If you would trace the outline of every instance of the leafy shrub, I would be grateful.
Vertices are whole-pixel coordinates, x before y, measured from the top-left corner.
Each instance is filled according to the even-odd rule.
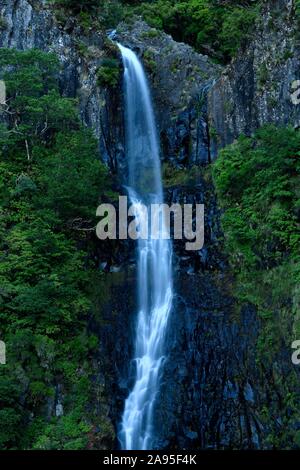
[[[81,26],[86,30],[91,27],[107,29],[116,27],[119,22],[124,18],[124,8],[120,0],[79,0],[81,1],[73,0],[48,0],[48,2],[54,4],[56,17],[60,23],[64,24],[66,22],[70,12],[76,16]]]
[[[92,393],[91,376],[93,372],[90,356],[99,343],[86,329],[86,317],[92,315],[92,297],[91,286],[99,282],[96,268],[90,260],[88,232],[76,228],[92,227],[95,223],[95,212],[99,199],[110,187],[107,171],[100,161],[97,142],[90,132],[82,126],[78,117],[76,100],[65,98],[60,95],[58,85],[58,62],[55,56],[34,50],[22,51],[0,49],[1,78],[6,81],[9,107],[8,124],[0,124],[0,248],[1,254],[0,277],[0,333],[7,346],[7,365],[0,368],[0,403],[1,413],[0,448],[85,448],[90,430],[95,420],[87,410],[87,404]],[[48,424],[45,411],[51,397],[55,396],[57,380],[64,391],[64,416]]]
[[[280,344],[280,337],[287,345],[299,327],[298,318],[296,314],[299,303],[299,294],[297,288],[300,281],[300,235],[299,230],[300,208],[300,185],[299,181],[300,163],[300,132],[291,128],[277,128],[273,126],[266,126],[257,131],[253,138],[240,137],[237,142],[221,151],[220,156],[214,165],[213,172],[219,198],[225,210],[222,220],[225,236],[226,247],[231,265],[236,274],[236,294],[241,301],[249,301],[256,305],[259,313],[265,324],[262,334],[265,339],[260,342],[261,354],[270,354],[268,342]],[[290,318],[290,325],[285,329],[283,325],[287,322],[286,318]],[[272,353],[276,352],[273,347]]]
[[[203,0],[183,0],[179,1],[169,0],[157,0],[152,2],[140,1],[134,2],[124,1],[124,16],[131,17],[133,13],[137,15],[142,15],[146,22],[152,27],[163,30],[172,35],[175,40],[188,43],[196,48],[200,52],[211,55],[224,62],[228,61],[249,38],[253,30],[258,12],[258,6],[260,2],[242,1],[237,5],[234,1],[223,2]]]
[[[200,168],[196,166],[194,166],[188,169],[184,168],[178,168],[167,162],[165,162],[163,166],[163,178],[165,187],[180,186],[180,185],[185,186],[194,186],[200,179],[202,175],[202,172]]]
[[[112,58],[103,59],[102,63],[97,72],[98,84],[103,87],[111,87],[113,88],[117,86],[120,80],[120,74],[121,70],[119,60]]]
[[[147,49],[149,50],[145,50],[143,54],[143,62],[144,64],[151,73],[155,73],[156,69],[156,62],[154,59],[154,55],[152,51],[153,50]]]
[[[251,37],[257,15],[257,9],[251,9],[238,7],[234,7],[230,12],[224,16],[224,20],[222,25],[222,29],[219,35],[219,40],[221,44],[221,50],[225,58],[228,59],[235,56],[241,46],[247,42]]]
[[[75,14],[84,11],[89,11],[93,10],[98,7],[99,7],[100,3],[100,0],[48,0],[51,2],[57,5],[58,6],[68,8],[72,10]]]
[[[300,310],[300,233],[299,229],[300,215],[300,132],[291,128],[277,128],[273,126],[266,126],[257,131],[253,138],[240,137],[237,142],[223,150],[213,169],[214,178],[219,199],[224,209],[222,223],[225,235],[225,246],[231,266],[235,274],[233,293],[239,306],[249,302],[255,305],[260,319],[260,327],[255,351],[257,370],[261,377],[265,378],[267,370],[271,375],[274,387],[282,398],[279,408],[270,401],[267,408],[263,407],[259,411],[261,418],[268,428],[267,442],[275,448],[292,448],[299,445],[299,436],[295,424],[299,419],[299,398],[298,389],[299,377],[295,368],[283,375],[277,371],[283,371],[282,363],[291,352],[292,341],[299,338],[300,332],[299,314]],[[273,421],[274,413],[280,416],[282,423],[280,428]]]
[[[241,137],[237,143],[224,149],[214,167],[214,174],[219,196],[223,204],[229,211],[225,213],[223,221],[226,225],[228,218],[235,220],[236,231],[231,228],[230,237],[236,249],[238,246],[245,247],[251,254],[250,264],[257,263],[258,266],[266,267],[286,258],[286,254],[294,253],[299,241],[297,226],[298,209],[300,202],[298,193],[299,189],[298,184],[300,141],[299,133],[292,129],[284,129],[271,127],[261,128],[256,134],[254,139]],[[244,238],[250,241],[244,243]],[[245,233],[243,237],[241,230]]]
[[[157,30],[163,30],[172,35],[176,41],[185,42],[195,47],[198,51],[212,56],[222,62],[227,62],[236,54],[238,50],[249,38],[253,30],[261,1],[241,0],[238,4],[233,0],[222,2],[215,0],[155,0],[151,1],[143,0],[91,0],[87,1],[65,0],[49,0],[60,7],[70,10],[77,15],[80,22],[85,29],[93,25],[97,22],[99,26],[105,29],[116,27],[118,23],[122,21],[132,22],[135,17],[141,16],[154,29],[145,35],[153,38],[157,36]],[[61,8],[56,13],[61,16]]]

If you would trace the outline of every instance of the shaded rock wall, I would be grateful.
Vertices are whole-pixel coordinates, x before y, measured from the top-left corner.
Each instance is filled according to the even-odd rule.
[[[205,244],[201,251],[186,252],[182,241],[174,241],[174,282],[175,296],[166,343],[167,359],[164,366],[161,388],[155,413],[157,448],[186,449],[230,448],[257,448],[261,447],[259,418],[255,410],[257,395],[258,382],[255,371],[255,347],[258,331],[258,323],[254,309],[246,308],[239,320],[233,318],[233,300],[230,294],[232,280],[222,250],[222,234],[220,224],[220,214],[212,184],[203,171],[193,184],[173,187],[167,191],[166,200],[182,203],[205,204]]]
[[[292,83],[300,78],[299,25],[295,12],[295,2],[290,0],[264,1],[263,11],[258,21],[254,39],[241,51],[231,65],[227,67],[209,93],[209,124],[214,137],[211,148],[212,157],[215,158],[219,149],[230,143],[242,133],[250,135],[259,127],[266,123],[272,123],[285,125],[290,124],[296,127],[300,127],[300,106],[295,106],[291,101]]]
[[[219,285],[225,282],[222,277],[206,273],[205,275],[188,276],[183,274],[176,286],[177,290],[171,327],[169,331],[169,359],[165,366],[164,376],[159,399],[163,406],[156,408],[157,430],[157,446],[178,449],[187,449],[232,448],[238,449],[261,448],[260,425],[256,410],[258,380],[255,373],[255,344],[258,326],[254,311],[249,309],[244,312],[239,323],[232,321],[230,315],[232,300]]]
[[[208,57],[197,53],[189,46],[183,43],[177,43],[169,35],[151,28],[142,21],[138,21],[131,25],[121,24],[117,30],[116,36],[118,40],[133,49],[141,57],[149,78],[162,148],[162,159],[169,161],[178,166],[189,166],[195,164],[205,164],[210,160],[209,147],[209,131],[207,123],[206,104],[206,93],[220,73],[221,67],[212,63]]]
[[[103,159],[110,166],[113,171],[117,171],[118,162],[122,162],[124,153],[123,144],[123,137],[122,112],[117,111],[121,105],[120,92],[116,93],[109,89],[103,89],[97,85],[97,70],[102,60],[106,55],[111,54],[104,32],[91,30],[86,31],[72,18],[65,18],[63,22],[59,22],[53,12],[53,6],[44,0],[4,0],[0,6],[0,15],[4,25],[0,30],[0,47],[24,50],[35,48],[56,54],[61,64],[60,84],[62,95],[70,97],[79,97],[79,111],[83,123],[92,128],[99,142],[100,151]]]
[[[219,211],[212,186],[202,178],[193,187],[178,185],[166,191],[166,201],[205,203],[206,213],[205,248],[192,254],[185,252],[183,243],[174,242],[174,279],[176,295],[171,316],[166,347],[167,355],[162,378],[162,384],[155,411],[156,447],[173,449],[194,448],[270,448],[270,435],[287,436],[281,441],[290,446],[288,412],[282,405],[284,397],[289,392],[284,380],[293,370],[289,351],[283,347],[272,366],[257,365],[256,350],[260,327],[254,308],[246,304],[238,318],[234,313],[234,300],[231,296],[232,279],[222,252],[222,235],[219,224]],[[189,167],[194,163],[204,165],[216,156],[219,149],[230,143],[242,133],[250,135],[260,126],[267,123],[299,125],[299,108],[291,102],[291,87],[293,80],[298,79],[299,59],[297,48],[297,25],[293,2],[278,0],[265,3],[254,40],[240,54],[237,59],[220,74],[221,70],[212,66],[200,55],[198,59],[195,80],[183,76],[194,53],[180,44],[175,44],[170,55],[164,48],[165,35],[156,33],[139,22],[129,31],[121,27],[118,36],[142,57],[149,75],[161,139],[163,159],[168,160],[180,167]],[[177,60],[180,65],[178,70],[171,65]],[[180,87],[175,92],[175,104],[172,94],[180,82]],[[268,418],[263,416],[263,409],[268,409]],[[208,80],[203,78],[208,68],[209,74]],[[282,377],[282,384],[276,379],[278,375]],[[187,94],[180,95],[181,90],[187,90]]]

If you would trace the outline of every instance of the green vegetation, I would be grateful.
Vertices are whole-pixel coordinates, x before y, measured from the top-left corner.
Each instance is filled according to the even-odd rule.
[[[161,34],[160,31],[154,28],[153,28],[148,31],[146,31],[140,36],[143,38],[147,38],[151,39],[158,38],[160,35]]]
[[[201,52],[210,55],[220,61],[226,62],[237,53],[238,49],[248,40],[253,30],[258,13],[260,2],[247,1],[235,2],[230,0],[225,2],[204,0],[187,0],[176,1],[172,0],[136,1],[132,2],[123,0],[123,4],[127,7],[124,10],[124,17],[130,18],[132,14],[141,15],[150,26],[164,31],[172,35],[175,40],[188,43]]]
[[[85,448],[92,439],[94,426],[102,427],[96,439],[110,441],[113,433],[109,421],[97,412],[86,407],[97,386],[91,379],[93,372],[91,356],[98,349],[98,339],[87,330],[87,319],[93,315],[93,287],[99,282],[96,268],[90,260],[89,252],[90,238],[88,229],[95,225],[95,212],[100,196],[110,190],[107,170],[100,162],[96,142],[90,131],[84,128],[79,121],[75,100],[61,97],[58,90],[58,62],[55,56],[36,50],[23,52],[0,49],[1,78],[6,81],[9,105],[3,112],[8,124],[0,126],[0,198],[1,202],[0,223],[1,238],[0,299],[0,338],[7,343],[7,365],[0,367],[0,449],[20,448],[63,449]],[[59,417],[52,416],[58,389],[63,397],[64,416]],[[104,400],[102,388],[97,391],[99,410]]]
[[[192,186],[201,180],[201,176],[203,176],[203,170],[201,167],[193,166],[190,168],[179,168],[172,165],[167,162],[163,164],[163,177],[164,187],[168,188],[176,186]]]
[[[155,73],[157,64],[155,60],[154,59],[154,55],[152,51],[153,50],[147,49],[149,50],[145,50],[143,54],[143,62],[146,67],[148,72],[153,73],[151,74]]]
[[[61,6],[77,15],[85,29],[96,21],[104,29],[116,27],[118,23],[124,20],[130,23],[137,17],[141,17],[151,26],[157,30],[162,30],[172,35],[175,40],[188,43],[201,53],[207,54],[222,62],[228,62],[247,41],[252,34],[260,5],[260,1],[243,0],[238,3],[232,0],[223,1],[213,0],[128,0],[92,0],[88,1],[58,0],[49,0],[59,7],[58,13],[61,17]],[[158,32],[153,29],[147,34],[153,38],[157,37]]]
[[[275,387],[279,390],[282,398],[281,411],[282,428],[279,432],[271,418],[273,411],[271,402],[266,414],[261,410],[261,418],[269,427],[269,444],[279,448],[290,447],[293,440],[297,446],[299,436],[294,429],[299,416],[295,392],[298,388],[296,373],[282,376],[275,368],[282,367],[282,350],[291,351],[292,341],[300,337],[300,233],[299,229],[300,215],[300,132],[291,128],[277,128],[272,125],[259,129],[253,138],[240,137],[237,142],[221,151],[219,158],[214,165],[213,173],[219,199],[225,211],[222,220],[225,237],[225,246],[231,266],[235,274],[235,281],[233,293],[239,305],[249,302],[256,306],[261,323],[260,332],[257,343],[257,362],[263,381],[266,368],[271,368]]]
[[[222,2],[203,0],[182,1],[164,0],[159,0],[151,2],[135,2],[124,14],[131,17],[133,13],[142,16],[149,25],[155,28],[163,30],[169,34],[171,34],[176,41],[185,42],[193,47],[200,52],[207,54],[222,62],[227,62],[232,57],[236,55],[237,51],[249,38],[253,30],[259,9],[259,2],[241,1],[238,5],[233,1]],[[126,4],[130,2],[123,2]]]
[[[71,9],[75,14],[81,12],[85,12],[85,11],[89,12],[93,11],[98,8],[101,2],[98,0],[48,0],[51,2],[56,4],[57,6]]]
[[[106,58],[102,60],[101,65],[97,71],[98,84],[103,87],[110,87],[115,88],[120,81],[121,73],[121,69],[119,60],[114,58]]]
[[[300,170],[300,133],[293,129],[268,126],[258,130],[254,138],[239,137],[238,142],[221,151],[220,156],[214,166],[214,177],[220,202],[226,210],[222,220],[225,233],[227,251],[232,266],[237,276],[237,290],[240,300],[255,303],[262,319],[276,327],[276,320],[282,321],[279,316],[294,311],[295,316],[294,331],[300,336],[300,324],[296,322],[296,311],[299,306],[299,291],[298,287],[300,279],[300,234],[299,230],[300,192],[299,174]],[[285,340],[290,341],[289,337]]]
[[[0,31],[6,28],[7,26],[6,20],[2,17],[0,15]]]
[[[62,24],[66,23],[70,15],[76,15],[79,23],[85,31],[90,28],[99,29],[99,28],[103,29],[114,28],[124,17],[124,7],[120,0],[48,0],[49,3],[53,5],[58,21]]]

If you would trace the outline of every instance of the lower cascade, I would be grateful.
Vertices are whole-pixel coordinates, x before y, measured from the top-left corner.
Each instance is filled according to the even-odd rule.
[[[137,273],[138,313],[136,323],[135,352],[136,376],[133,388],[125,402],[125,406],[120,427],[119,438],[122,449],[131,450],[143,450],[152,449],[154,432],[153,413],[160,382],[160,375],[164,358],[164,344],[169,315],[171,310],[173,293],[172,288],[172,248],[170,240],[162,238],[164,230],[164,220],[160,220],[159,232],[155,237],[151,234],[145,239],[138,239],[137,244]],[[156,135],[155,122],[151,101],[149,89],[143,68],[135,52],[119,44],[124,66],[124,80],[126,135],[126,153],[128,165],[128,179],[127,184],[129,196],[134,209],[134,214],[141,226],[147,215],[145,207],[150,210],[150,204],[158,204],[163,202],[163,192],[158,140]]]

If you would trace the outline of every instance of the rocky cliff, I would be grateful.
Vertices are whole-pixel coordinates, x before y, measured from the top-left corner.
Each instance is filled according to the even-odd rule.
[[[251,134],[257,127],[267,122],[299,124],[299,112],[290,99],[291,81],[298,79],[299,57],[296,38],[297,27],[293,2],[277,0],[266,4],[258,25],[256,37],[225,70],[186,45],[177,43],[169,36],[151,28],[140,20],[131,25],[121,24],[116,33],[117,39],[138,52],[148,72],[162,147],[162,158],[171,168],[165,178],[165,197],[168,202],[198,202],[206,205],[205,234],[205,247],[197,253],[187,255],[180,241],[175,242],[174,268],[176,293],[167,342],[168,358],[165,365],[161,390],[155,417],[157,432],[156,447],[161,448],[267,448],[269,432],[283,427],[281,397],[285,390],[274,387],[273,370],[262,371],[256,368],[255,351],[259,325],[254,307],[245,306],[239,319],[234,317],[231,291],[232,278],[222,251],[222,234],[219,221],[220,213],[209,173],[206,166],[217,154],[218,149],[231,142],[241,133]],[[98,139],[102,158],[122,182],[122,172],[127,169],[124,157],[124,127],[121,83],[114,87],[100,87],[97,78],[97,70],[106,56],[119,57],[116,49],[102,31],[84,30],[72,17],[61,23],[46,2],[23,0],[7,0],[1,4],[0,46],[20,49],[37,48],[57,54],[62,66],[60,81],[62,94],[79,98],[79,111],[83,122],[93,129]],[[121,415],[124,400],[131,386],[134,369],[131,364],[135,307],[135,268],[132,247],[117,244],[111,248],[113,258],[108,264],[104,246],[96,246],[99,263],[105,261],[104,270],[109,272],[104,277],[99,303],[102,319],[89,327],[98,334],[105,368],[102,373],[109,398],[110,415],[116,427]],[[277,374],[291,368],[288,352],[283,349]],[[273,424],[263,422],[261,410],[265,404],[272,410]]]
[[[187,46],[175,43],[168,37],[138,22],[131,26],[121,25],[117,31],[117,38],[136,50],[142,58],[150,78],[162,145],[162,158],[173,165],[173,178],[165,179],[167,202],[204,202],[206,209],[205,228],[205,248],[191,255],[186,255],[181,242],[174,242],[176,294],[167,343],[168,359],[165,364],[162,386],[155,415],[157,433],[156,448],[270,448],[273,436],[277,434],[282,438],[281,445],[286,446],[291,425],[288,412],[283,405],[284,397],[290,392],[289,386],[277,378],[289,376],[293,368],[290,359],[290,352],[283,346],[274,363],[265,366],[257,363],[256,346],[260,329],[260,323],[252,306],[245,304],[238,319],[234,314],[235,301],[231,294],[232,278],[222,251],[222,235],[219,224],[220,214],[212,185],[205,165],[217,156],[217,151],[244,133],[250,135],[264,123],[299,125],[299,111],[291,100],[291,85],[297,78],[298,63],[296,34],[297,23],[293,3],[287,2],[266,2],[258,22],[255,38],[239,55],[237,59],[222,71],[205,57],[197,55]],[[184,172],[176,177],[176,168],[190,168],[193,164],[200,165],[197,170],[193,167],[190,176]],[[263,411],[267,406],[270,418],[266,419]],[[125,388],[131,385],[123,381]]]
[[[122,161],[123,150],[122,145],[122,119],[116,120],[122,116],[122,112],[115,112],[121,102],[118,95],[112,94],[109,89],[100,88],[97,83],[97,71],[103,58],[107,56],[116,55],[116,51],[107,39],[105,32],[86,29],[78,24],[74,18],[65,16],[61,17],[54,13],[53,7],[47,1],[23,0],[9,0],[1,3],[0,14],[2,21],[2,26],[0,30],[0,47],[23,50],[34,48],[53,53],[58,57],[61,65],[60,84],[62,95],[70,97],[77,97],[79,101],[79,110],[82,122],[93,129],[98,140],[101,154],[104,161],[116,172],[117,161]],[[113,134],[110,127],[113,126]],[[116,135],[119,129],[120,135]]]
[[[207,123],[206,106],[206,94],[220,73],[221,67],[212,63],[207,56],[198,54],[189,46],[183,43],[177,43],[168,35],[152,28],[142,21],[137,21],[131,25],[121,24],[116,31],[116,39],[131,47],[139,54],[143,61],[151,82],[152,94],[155,106],[157,121],[160,133],[163,159],[171,162],[176,166],[190,166],[194,164],[204,164],[210,161],[209,131]]]
[[[266,123],[274,123],[278,125],[285,125],[290,124],[299,128],[299,106],[292,102],[293,84],[299,77],[300,56],[299,51],[299,25],[295,8],[296,2],[285,0],[264,1],[261,15],[257,23],[254,38],[238,55],[228,67],[224,70],[219,79],[209,93],[209,121],[213,136],[211,152],[214,158],[217,154],[217,150],[230,143],[241,134],[250,135],[258,128]]]

